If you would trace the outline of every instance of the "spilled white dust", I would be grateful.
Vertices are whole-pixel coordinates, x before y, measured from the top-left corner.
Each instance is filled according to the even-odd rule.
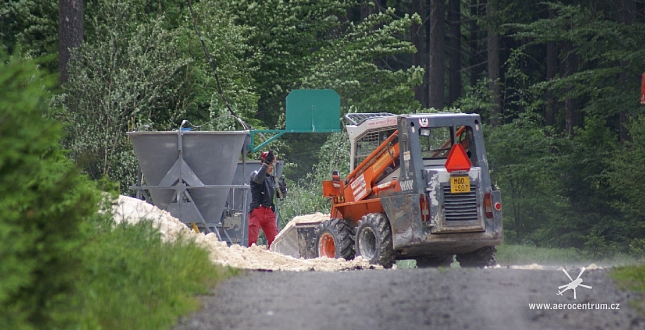
[[[173,242],[180,237],[193,240],[209,252],[211,261],[217,264],[245,269],[260,270],[305,271],[336,271],[358,269],[380,268],[359,257],[353,260],[323,258],[309,259],[298,259],[270,251],[264,246],[243,247],[238,245],[227,246],[226,242],[219,241],[216,235],[212,233],[206,235],[194,232],[169,213],[141,200],[124,196],[120,196],[113,206],[115,222],[119,223],[125,221],[132,224],[142,221],[151,221],[161,234],[163,240],[167,242]],[[323,214],[316,214],[294,218],[286,227],[293,226],[294,222],[309,221],[315,221],[325,218]]]

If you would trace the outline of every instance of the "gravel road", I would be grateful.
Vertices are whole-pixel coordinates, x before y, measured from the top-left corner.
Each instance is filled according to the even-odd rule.
[[[231,329],[478,329],[645,329],[645,320],[628,303],[634,294],[617,290],[606,270],[587,270],[582,274],[583,284],[593,288],[577,287],[577,300],[570,289],[557,296],[558,287],[571,283],[562,270],[472,269],[448,268],[434,269],[367,270],[339,272],[266,272],[248,271],[246,275],[230,279],[220,284],[211,295],[202,297],[202,310],[181,320],[173,330]],[[530,304],[554,304],[566,309],[550,310],[531,309]],[[580,272],[580,268],[566,268],[574,280]],[[611,310],[588,309],[604,306],[599,304],[606,304],[607,308],[620,308]]]

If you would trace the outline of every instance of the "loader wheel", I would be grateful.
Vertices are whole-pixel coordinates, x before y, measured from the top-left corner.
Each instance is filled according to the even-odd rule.
[[[439,256],[429,257],[417,258],[416,261],[417,268],[427,268],[431,267],[435,268],[440,267],[450,267],[454,260],[454,258],[451,254],[450,256]]]
[[[391,228],[387,217],[381,213],[373,213],[363,216],[358,225],[357,230],[355,246],[356,254],[361,256],[367,260],[372,264],[379,264],[386,268],[391,268],[395,260],[395,254],[393,250],[393,246]]]
[[[494,256],[496,249],[494,246],[490,246],[481,248],[473,252],[465,254],[457,254],[456,258],[462,268],[471,267],[477,267],[482,268],[488,266],[495,266],[496,262]]]
[[[316,243],[317,255],[318,257],[339,258],[343,258],[346,260],[354,259],[354,232],[355,234],[354,226],[341,219],[333,219],[322,222],[319,227],[317,240]]]

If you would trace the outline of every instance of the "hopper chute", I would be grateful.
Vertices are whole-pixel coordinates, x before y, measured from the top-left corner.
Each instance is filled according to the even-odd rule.
[[[146,182],[146,186],[132,187],[136,189],[144,189],[149,191],[154,205],[169,212],[184,223],[197,225],[207,232],[215,231],[220,239],[229,240],[222,236],[220,222],[231,190],[242,189],[245,197],[249,185],[231,185],[240,157],[243,153],[249,135],[249,131],[179,131],[149,132],[127,132],[133,144],[134,151],[139,161],[141,170]],[[247,201],[242,201],[245,213]]]

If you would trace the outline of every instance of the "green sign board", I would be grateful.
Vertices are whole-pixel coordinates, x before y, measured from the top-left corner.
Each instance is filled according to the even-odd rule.
[[[286,132],[337,132],[340,128],[340,96],[333,90],[294,90],[286,97]]]

